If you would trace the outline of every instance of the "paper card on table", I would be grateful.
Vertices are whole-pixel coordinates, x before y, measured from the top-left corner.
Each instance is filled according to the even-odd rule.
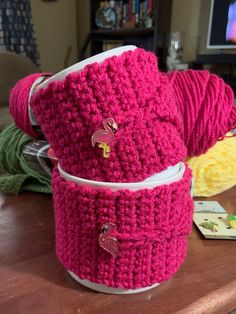
[[[227,239],[236,240],[236,229],[231,227],[227,218],[228,217],[228,213],[194,213],[194,222],[197,227],[204,237],[208,239]],[[203,226],[208,224],[206,223],[212,223],[212,224],[217,227],[211,229],[207,229],[207,228]]]
[[[197,213],[226,213],[225,209],[217,202],[215,201],[194,201],[194,212]]]

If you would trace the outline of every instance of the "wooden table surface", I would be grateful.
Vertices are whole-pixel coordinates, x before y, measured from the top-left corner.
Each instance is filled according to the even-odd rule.
[[[61,314],[101,314],[112,313],[116,314],[125,313],[133,314],[186,313],[215,313],[224,314],[236,309],[236,242],[231,240],[203,240],[194,227],[189,240],[188,255],[179,272],[171,279],[158,287],[143,293],[123,296],[98,293],[81,286],[72,279],[57,260],[54,251],[54,220],[51,196],[33,193],[25,193],[18,196],[0,194],[0,314]],[[219,201],[229,212],[236,212],[236,187],[211,199]]]

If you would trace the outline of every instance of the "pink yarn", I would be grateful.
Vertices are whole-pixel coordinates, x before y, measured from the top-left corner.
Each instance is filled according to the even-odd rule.
[[[29,93],[33,83],[40,77],[50,75],[47,73],[36,73],[31,75],[30,75],[21,80],[11,89],[10,94],[10,98],[9,102],[10,112],[15,122],[16,126],[22,130],[25,133],[34,138],[35,138],[39,137],[33,128],[30,122],[28,108]]]
[[[82,279],[87,279],[93,282],[104,284],[111,287],[131,289],[148,286],[165,281],[177,272],[186,255],[187,245],[187,238],[191,230],[192,222],[193,204],[190,194],[191,171],[187,168],[181,181],[167,185],[163,185],[151,190],[143,189],[135,192],[126,190],[122,190],[114,192],[109,189],[95,189],[84,186],[79,186],[62,178],[55,167],[53,175],[53,192],[55,211],[56,235],[56,248],[57,256],[64,266]],[[115,259],[111,254],[100,247],[98,241],[102,226],[109,222],[117,226],[112,236],[118,240],[119,253]]]
[[[236,126],[236,106],[234,106],[234,95],[232,89],[221,79],[215,75],[211,74],[207,71],[199,71],[189,70],[184,72],[175,72],[170,74],[169,77],[173,88],[176,104],[182,118],[183,127],[183,138],[187,148],[188,156],[196,156],[204,153],[226,134],[229,131]]]

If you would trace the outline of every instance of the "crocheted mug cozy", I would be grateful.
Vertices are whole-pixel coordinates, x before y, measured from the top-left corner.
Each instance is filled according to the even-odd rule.
[[[61,168],[69,174],[86,179],[107,182],[135,182],[142,181],[154,174],[178,163],[186,157],[186,149],[183,140],[184,129],[182,121],[183,116],[176,106],[175,96],[179,90],[173,91],[171,84],[172,79],[158,71],[156,56],[139,48],[107,59],[101,64],[94,63],[85,67],[82,71],[68,74],[63,80],[51,82],[45,87],[38,90],[33,97],[31,103],[34,113],[45,135],[59,160]],[[68,181],[55,168],[52,181],[55,210],[56,232],[56,248],[58,257],[65,267],[76,274],[79,278],[106,285],[110,287],[133,289],[150,286],[155,283],[165,281],[178,270],[186,255],[187,237],[191,230],[192,221],[193,203],[190,194],[191,173],[187,166],[182,178],[176,182],[166,184],[150,189],[143,189],[136,191],[123,190],[113,191],[109,188],[94,188]],[[98,131],[104,136],[102,141],[96,136]],[[111,137],[107,138],[108,132]]]
[[[166,280],[178,270],[186,255],[187,237],[191,230],[192,220],[192,200],[190,194],[190,182],[191,174],[189,168],[185,172],[183,178],[177,182],[160,186],[153,189],[143,189],[136,191],[122,190],[116,191],[106,188],[95,189],[87,186],[80,186],[73,182],[65,180],[59,173],[56,168],[53,175],[54,202],[56,213],[56,223],[57,255],[65,267],[74,273],[81,279],[87,279],[93,282],[104,284],[111,287],[133,289],[149,286]],[[113,245],[112,241],[116,242],[119,246],[107,251],[98,243],[102,236],[106,236],[105,241],[108,241],[108,245]],[[110,224],[115,226],[114,230],[104,233],[103,226]]]
[[[112,182],[132,182],[141,181],[153,174],[164,170],[169,166],[174,165],[185,158],[186,152],[185,146],[181,138],[182,126],[175,102],[172,96],[168,78],[159,74],[155,55],[139,48],[132,51],[128,51],[119,56],[107,58],[102,64],[94,63],[86,67],[80,72],[74,72],[67,75],[63,80],[50,82],[45,88],[40,88],[33,97],[31,101],[31,106],[42,130],[58,158],[63,169],[76,176],[92,180]],[[114,141],[109,144],[110,148],[109,158],[103,158],[103,149],[91,144],[91,138],[98,130],[104,129],[104,121],[110,118],[117,124],[118,129],[114,134]]]

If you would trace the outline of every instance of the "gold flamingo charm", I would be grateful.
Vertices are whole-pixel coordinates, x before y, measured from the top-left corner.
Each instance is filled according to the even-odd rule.
[[[103,125],[104,129],[100,129],[98,130],[92,135],[91,140],[92,147],[95,147],[96,143],[100,144],[98,146],[98,147],[103,149],[103,156],[104,158],[108,158],[110,154],[111,149],[109,145],[114,139],[114,133],[117,131],[118,127],[117,123],[112,118],[108,118],[103,121]]]

